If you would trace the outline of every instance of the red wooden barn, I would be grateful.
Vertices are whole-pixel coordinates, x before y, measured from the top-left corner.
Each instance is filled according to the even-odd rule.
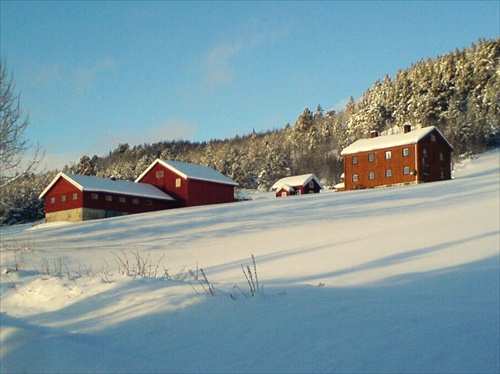
[[[45,199],[46,222],[61,221],[83,221],[93,219],[103,218],[168,209],[174,207],[174,199],[166,193],[151,185],[135,183],[128,181],[115,180],[90,176],[68,174],[60,172],[40,195],[40,199]]]
[[[314,193],[319,193],[322,188],[323,190],[323,185],[314,174],[305,174],[301,175],[288,177],[283,178],[277,181],[271,188],[272,191],[276,191],[276,197],[283,197],[293,195],[309,194]]]
[[[379,137],[377,132],[372,132],[372,138],[356,141],[341,152],[344,157],[344,184],[345,190],[359,189],[393,185],[447,180],[451,179],[451,154],[453,148],[440,131],[434,126],[427,127],[412,131],[410,125],[405,125],[403,133]]]
[[[176,161],[169,161],[160,159],[156,159],[135,181],[144,184],[151,184],[173,197],[176,202],[176,207],[185,207],[214,204],[234,202],[234,189],[238,184],[226,176],[215,170],[209,167]]]

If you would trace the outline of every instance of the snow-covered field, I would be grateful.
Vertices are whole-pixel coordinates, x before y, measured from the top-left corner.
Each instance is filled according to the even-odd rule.
[[[79,372],[190,372],[308,372],[434,372],[498,373],[500,369],[499,191],[499,150],[495,150],[456,167],[455,180],[402,187],[284,198],[254,195],[252,201],[216,206],[183,209],[73,224],[28,226],[2,229],[1,258],[1,372]],[[259,290],[252,294],[241,266],[258,278]],[[128,269],[129,273],[139,272],[148,277],[121,274]],[[203,279],[202,268],[210,284]]]

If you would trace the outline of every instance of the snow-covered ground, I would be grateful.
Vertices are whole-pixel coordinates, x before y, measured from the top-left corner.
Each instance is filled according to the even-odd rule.
[[[435,372],[499,373],[500,216],[499,150],[495,150],[456,167],[455,180],[410,186],[284,198],[253,197],[253,201],[215,206],[189,208],[73,224],[46,224],[1,230],[1,372],[114,372],[219,372],[343,372]],[[257,272],[259,288],[253,297],[241,265],[254,276]],[[131,276],[139,271],[150,277]],[[205,283],[201,268],[210,283]]]

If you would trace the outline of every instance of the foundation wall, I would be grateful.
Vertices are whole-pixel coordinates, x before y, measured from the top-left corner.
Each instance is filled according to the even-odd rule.
[[[70,209],[51,213],[46,213],[46,221],[49,222],[66,221],[73,222],[77,222],[96,219],[107,218],[105,217],[120,215],[118,214],[112,214],[114,215],[107,214],[105,210],[88,208],[78,208],[74,209]]]

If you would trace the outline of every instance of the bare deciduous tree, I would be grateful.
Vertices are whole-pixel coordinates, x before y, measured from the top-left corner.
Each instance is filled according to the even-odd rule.
[[[8,76],[7,69],[5,63],[0,60],[0,188],[25,175],[34,171],[43,157],[43,153],[39,145],[32,147],[24,136],[24,132],[29,125],[29,118],[25,116],[20,106],[20,97],[15,91],[15,87],[10,76]],[[29,150],[33,150],[34,154],[28,158],[26,154]]]

